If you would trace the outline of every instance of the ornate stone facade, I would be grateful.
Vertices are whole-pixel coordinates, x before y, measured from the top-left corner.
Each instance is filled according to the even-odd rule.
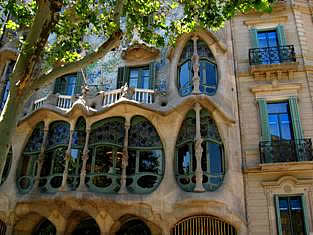
[[[77,94],[62,94],[54,92],[54,84],[41,90],[29,101],[19,123],[12,145],[12,158],[8,173],[0,188],[0,233],[5,223],[6,234],[37,234],[40,229],[51,229],[52,234],[78,234],[86,229],[98,234],[125,234],[131,224],[144,234],[184,234],[206,229],[217,234],[240,234],[244,235],[284,234],[275,200],[291,196],[302,197],[303,234],[309,235],[313,230],[313,163],[311,141],[299,142],[313,137],[313,101],[312,97],[313,61],[313,45],[308,44],[313,38],[312,8],[313,1],[292,0],[277,2],[271,14],[252,13],[238,16],[226,23],[223,29],[215,33],[203,30],[184,35],[177,41],[176,47],[158,49],[137,43],[122,52],[114,52],[85,70],[84,92]],[[288,102],[293,138],[278,145],[287,147],[289,153],[281,153],[279,148],[274,147],[266,104]],[[294,53],[286,53],[285,45],[274,47],[271,58],[280,55],[269,64],[265,50],[254,50],[254,38],[259,32],[277,32],[279,43],[285,41],[294,48]]]

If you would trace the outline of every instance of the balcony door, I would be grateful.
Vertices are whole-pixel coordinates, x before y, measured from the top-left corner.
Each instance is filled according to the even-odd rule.
[[[262,64],[275,64],[280,63],[279,49],[279,45],[278,41],[277,32],[276,30],[272,30],[270,31],[259,31],[257,34],[258,41],[259,47],[261,51],[260,57]]]
[[[289,106],[288,102],[282,102],[280,103],[269,103],[268,106],[268,116],[269,126],[271,138],[272,141],[281,141],[288,140],[288,141],[293,139],[293,134],[291,122],[291,118],[289,110]]]

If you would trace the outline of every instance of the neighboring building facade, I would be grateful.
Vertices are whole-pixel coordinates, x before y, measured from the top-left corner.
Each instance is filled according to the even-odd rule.
[[[51,85],[38,91],[28,102],[22,114],[6,164],[0,188],[0,234],[221,234],[225,235],[246,234],[310,235],[313,230],[313,165],[311,139],[313,135],[313,102],[311,93],[313,88],[313,33],[313,0],[278,1],[271,14],[250,14],[237,16],[216,33],[202,30],[181,37],[174,48],[155,49],[140,43],[131,45],[120,53],[112,53],[88,68],[84,73],[72,74],[59,78]],[[2,73],[2,85],[1,104],[5,102],[8,86],[8,75],[13,63],[8,61]],[[84,77],[88,80],[89,91],[85,88]]]

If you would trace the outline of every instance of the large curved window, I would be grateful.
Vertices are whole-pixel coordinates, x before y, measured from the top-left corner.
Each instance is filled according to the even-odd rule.
[[[46,147],[45,152],[45,156],[43,164],[41,171],[40,182],[40,186],[42,191],[46,191],[51,192],[56,191],[61,186],[62,182],[65,165],[65,156],[67,148],[69,143],[70,129],[70,124],[66,122],[62,121],[57,121],[52,123],[49,127],[48,138]]]
[[[91,128],[89,143],[89,158],[86,165],[87,177],[86,181],[89,188],[93,191],[108,193],[117,193],[121,188],[122,160],[124,155],[123,150],[125,150],[125,120],[121,117],[116,117],[99,121],[92,125]],[[128,192],[141,194],[152,192],[159,184],[162,178],[164,170],[163,148],[159,136],[151,123],[143,117],[136,116],[131,120],[131,124],[128,135],[128,165],[126,169],[127,178],[126,183]]]
[[[80,178],[80,173],[82,166],[82,159],[86,136],[86,122],[84,118],[83,117],[79,117],[76,123],[76,124],[72,137],[71,150],[69,164],[68,173],[68,177],[67,181],[71,189],[75,189],[78,187]]]
[[[87,173],[87,177],[86,179],[88,187],[92,190],[107,193],[119,192],[118,191],[120,188],[121,160],[123,152],[123,146],[125,133],[124,124],[124,118],[117,117],[115,118],[110,118],[94,123],[91,127],[90,137],[89,142],[89,157],[86,169]]]
[[[20,166],[18,170],[17,185],[21,193],[25,192],[24,193],[29,191],[31,189],[34,182],[34,178],[36,173],[36,162],[38,159],[40,153],[43,140],[44,132],[44,124],[43,122],[39,122],[34,129],[25,147],[23,152]]]
[[[186,234],[193,235],[197,234],[206,235],[210,234],[215,235],[219,234],[228,235],[235,235],[237,234],[235,228],[230,224],[218,218],[213,216],[200,215],[198,216],[194,216],[186,218],[178,222],[172,230],[171,234],[178,235],[182,235]]]
[[[40,222],[40,223],[34,230],[32,233],[32,235],[55,235],[56,233],[56,229],[54,225],[47,219],[45,219]]]
[[[215,95],[217,88],[218,83],[217,68],[216,62],[214,57],[212,53],[204,41],[197,41],[197,53],[199,56],[199,73],[200,81],[199,88],[200,92],[209,95]],[[182,53],[178,66],[178,81],[177,83],[179,92],[181,96],[186,96],[192,93],[194,88],[193,79],[194,74],[192,57],[194,53],[194,48],[193,41],[189,41],[186,45]]]
[[[222,183],[224,175],[224,166],[223,145],[215,123],[209,114],[207,110],[201,110],[200,123],[201,136],[203,141],[201,145],[202,149],[201,166],[203,174],[202,184],[206,191],[215,191]],[[185,119],[182,124],[180,131],[177,138],[176,147],[176,178],[178,183],[184,191],[192,192],[196,185],[196,177],[195,172],[197,164],[195,154],[196,120],[196,115],[193,110],[188,112]]]
[[[164,164],[163,149],[161,141],[159,136],[157,132],[151,123],[146,119],[139,116],[135,116],[131,122],[131,126],[129,131],[128,152],[129,157],[128,161],[127,174],[127,188],[129,192],[140,193],[148,193],[153,191],[159,184],[162,178],[164,169]]]

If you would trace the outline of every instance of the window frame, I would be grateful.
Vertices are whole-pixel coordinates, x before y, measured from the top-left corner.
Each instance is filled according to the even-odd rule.
[[[307,203],[306,196],[303,194],[274,194],[274,198],[273,196],[274,202],[275,211],[276,223],[276,227],[278,235],[283,235],[282,228],[280,211],[279,204],[279,198],[283,198],[283,197],[287,198],[296,197],[300,197],[301,202],[301,206],[303,225],[303,231],[305,235],[309,235],[310,233],[308,219],[308,215],[307,217],[308,212],[307,207]],[[288,206],[288,213],[290,213],[289,208]],[[297,234],[293,234],[291,235],[295,235]]]

